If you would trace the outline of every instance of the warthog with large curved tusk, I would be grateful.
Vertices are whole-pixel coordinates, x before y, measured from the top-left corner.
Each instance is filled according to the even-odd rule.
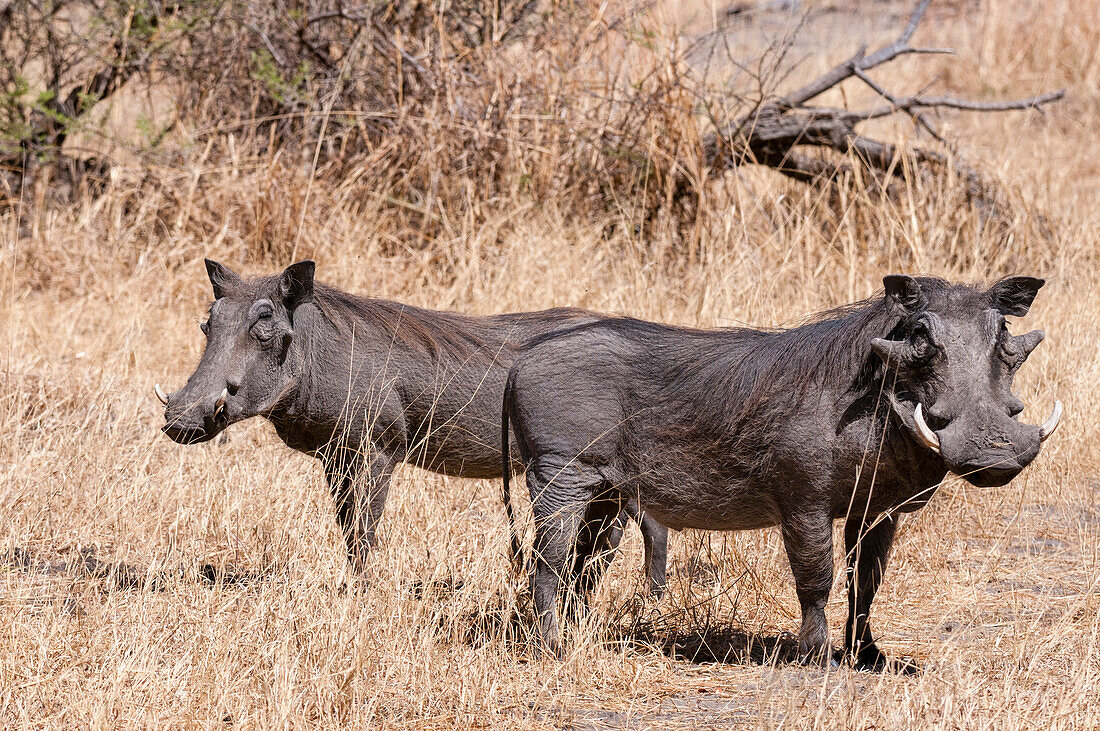
[[[941,454],[939,439],[926,423],[923,416],[922,405],[918,403],[915,408],[913,417],[915,424],[918,438],[926,446],[937,454]],[[1040,427],[1039,436],[1040,442],[1044,441],[1052,435],[1059,425],[1063,411],[1062,402],[1057,400],[1050,416]]]
[[[802,610],[799,651],[803,659],[829,662],[831,657],[825,606],[833,580],[832,521],[843,518],[849,574],[849,612],[843,652],[859,666],[882,668],[888,664],[872,638],[867,619],[900,515],[925,505],[949,470],[978,486],[1005,485],[1035,458],[1062,418],[1060,402],[1042,427],[1022,423],[1016,418],[1025,405],[1010,392],[1014,374],[1044,336],[1040,330],[1014,337],[1006,328],[1006,316],[1025,316],[1044,280],[1027,277],[1008,277],[986,290],[929,278],[887,276],[884,295],[833,311],[802,327],[775,332],[748,329],[694,330],[625,319],[590,322],[531,345],[513,364],[505,391],[502,427],[506,438],[509,421],[524,462],[536,520],[532,590],[541,635],[548,648],[559,653],[556,599],[563,576],[575,594],[596,585],[600,564],[586,572],[585,556],[600,550],[605,528],[628,498],[671,528],[734,530],[780,526]]]
[[[215,299],[201,328],[207,339],[203,357],[183,388],[168,395],[156,384],[155,396],[166,405],[164,433],[182,445],[208,441],[232,424],[257,415],[269,419],[286,445],[322,460],[351,564],[362,571],[383,509],[394,467],[404,461],[448,476],[498,478],[502,469],[498,437],[500,406],[507,370],[525,342],[559,328],[600,318],[594,313],[569,308],[481,317],[427,310],[383,300],[362,298],[314,281],[314,262],[298,262],[277,275],[245,280],[218,262],[205,261]],[[665,584],[666,529],[631,505],[625,511],[641,523],[652,590],[660,594]],[[508,470],[522,467],[509,461]],[[615,533],[621,535],[621,516]]]

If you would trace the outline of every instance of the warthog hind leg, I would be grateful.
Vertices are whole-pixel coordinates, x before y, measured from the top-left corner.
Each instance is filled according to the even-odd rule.
[[[530,493],[535,530],[531,584],[531,594],[537,618],[539,634],[544,648],[558,658],[563,657],[556,614],[557,600],[563,579],[573,584],[573,568],[577,539],[595,492],[602,480],[599,475],[588,475],[583,466],[575,464],[558,466],[541,459],[528,467],[526,480]]]
[[[662,597],[667,587],[667,535],[668,529],[639,508],[636,502],[632,500],[627,502],[612,524],[609,534],[608,543],[610,550],[600,555],[604,565],[602,570],[606,570],[613,561],[628,519],[633,519],[639,526],[643,540],[648,580],[647,590],[656,600]]]
[[[618,543],[617,538],[621,538],[624,516],[616,499],[597,499],[590,502],[576,539],[571,572],[573,586],[567,594],[563,614],[568,617],[573,615],[575,608],[583,611],[587,610],[589,594],[595,590],[611,562]]]
[[[649,590],[652,596],[658,599],[663,596],[667,588],[667,553],[668,529],[641,509],[635,501],[631,500],[626,505],[625,511],[638,523],[642,534],[646,559],[646,568],[649,580]]]

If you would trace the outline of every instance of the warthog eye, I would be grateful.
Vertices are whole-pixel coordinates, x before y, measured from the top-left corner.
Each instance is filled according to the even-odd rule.
[[[260,342],[264,344],[268,343],[276,334],[278,329],[274,323],[272,318],[270,315],[259,318],[251,329],[251,334]]]
[[[202,322],[199,326],[203,334],[209,336],[209,326],[208,322]]]
[[[913,329],[911,335],[911,345],[913,358],[918,361],[927,359],[934,353],[936,346],[933,342],[928,328],[922,323],[918,323]]]

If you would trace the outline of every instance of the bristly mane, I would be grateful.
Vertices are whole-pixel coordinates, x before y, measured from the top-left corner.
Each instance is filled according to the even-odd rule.
[[[879,291],[868,299],[831,309],[815,315],[805,324],[788,329],[771,331],[768,336],[759,341],[759,346],[749,357],[770,361],[767,373],[774,378],[773,386],[803,390],[807,386],[825,383],[845,386],[850,392],[860,392],[878,385],[882,371],[881,361],[873,353],[870,346],[872,338],[893,339],[902,318],[888,307],[883,293]],[[921,289],[931,299],[936,299],[952,286],[944,280],[930,277],[918,277]]]
[[[878,389],[885,369],[869,345],[874,337],[893,339],[903,318],[889,308],[881,291],[868,299],[819,313],[804,324],[788,329],[727,328],[696,333],[713,333],[695,354],[683,353],[686,364],[664,396],[675,399],[677,391],[685,398],[684,408],[703,408],[694,420],[703,428],[707,424],[746,427],[759,422],[760,411],[798,409],[809,394],[820,393],[822,385],[858,398]],[[918,279],[925,294],[934,300],[951,286],[944,280],[923,277]]]
[[[877,293],[868,299],[830,309],[817,314],[801,325],[788,329],[771,331],[769,338],[761,341],[759,351],[750,356],[771,359],[770,375],[776,377],[775,385],[799,386],[803,389],[809,385],[822,383],[845,384],[850,391],[860,391],[876,383],[880,371],[878,359],[871,352],[870,341],[876,337],[888,338],[898,325],[900,318],[888,310],[883,293]]]
[[[435,357],[445,353],[463,359],[469,358],[472,354],[493,347],[477,336],[471,318],[457,313],[432,311],[386,300],[361,297],[322,283],[315,283],[313,301],[324,318],[340,333],[350,338],[355,333],[368,338],[370,329],[380,330],[395,342],[417,350],[424,349]]]

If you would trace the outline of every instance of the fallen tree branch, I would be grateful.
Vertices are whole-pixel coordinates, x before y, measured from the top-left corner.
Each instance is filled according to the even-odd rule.
[[[903,33],[892,43],[867,56],[865,47],[856,52],[851,58],[835,67],[825,74],[787,96],[779,102],[793,107],[802,105],[832,88],[854,75],[857,69],[865,71],[882,65],[904,55],[921,54],[955,54],[955,49],[939,48],[916,48],[909,45],[911,38],[925,14],[932,0],[922,0],[914,11]]]
[[[913,47],[910,43],[932,0],[921,0],[898,39],[868,55],[865,48],[801,88],[767,103],[707,136],[704,141],[704,160],[711,170],[722,170],[748,163],[765,165],[802,182],[835,182],[852,171],[848,166],[795,152],[797,147],[815,147],[853,155],[859,164],[879,176],[901,178],[907,168],[952,167],[964,179],[970,199],[997,217],[1007,217],[1003,194],[973,167],[935,151],[919,148],[902,150],[898,146],[865,136],[856,129],[860,123],[901,113],[909,115],[918,126],[953,152],[953,146],[933,126],[924,113],[942,108],[984,113],[1036,109],[1064,98],[1064,89],[1024,99],[992,102],[979,102],[945,96],[898,96],[872,78],[867,72],[904,55],[954,53],[954,49]],[[885,106],[855,111],[806,104],[853,77],[859,79],[887,102]],[[899,164],[906,160],[912,165]]]

